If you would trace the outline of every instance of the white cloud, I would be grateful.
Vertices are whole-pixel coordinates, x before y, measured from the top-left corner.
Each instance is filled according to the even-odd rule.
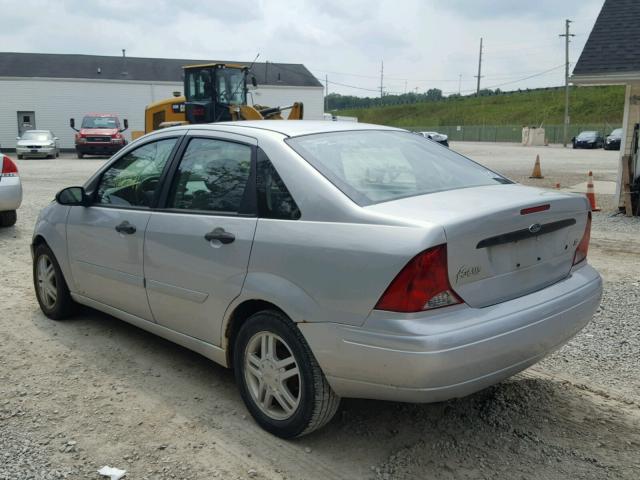
[[[602,4],[602,0],[539,0],[535,2],[514,2],[510,0],[344,0],[258,0],[254,1],[220,0],[201,2],[182,0],[70,0],[63,2],[24,0],[20,2],[0,0],[3,22],[0,32],[0,48],[5,51],[118,55],[123,47],[129,56],[140,56],[251,61],[259,51],[261,61],[304,63],[318,78],[328,74],[330,81],[375,90],[379,88],[380,60],[385,62],[385,86],[388,91],[403,91],[417,87],[421,90],[436,87],[448,92],[457,91],[460,74],[462,90],[474,90],[479,38],[484,37],[485,49],[482,84],[488,86],[505,84],[504,89],[559,84],[563,82],[563,69],[519,83],[507,83],[561,64],[564,60],[563,40],[559,38],[566,18],[573,18],[572,30],[576,33],[571,50],[572,61],[576,61]],[[367,94],[366,90],[330,85],[330,90],[346,94]]]

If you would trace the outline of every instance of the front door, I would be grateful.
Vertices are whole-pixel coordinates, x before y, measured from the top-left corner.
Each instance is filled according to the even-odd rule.
[[[67,241],[73,279],[77,293],[91,299],[147,320],[152,320],[144,286],[143,265],[143,245],[145,230],[150,217],[150,209],[156,196],[161,176],[178,138],[167,138],[146,144],[129,152],[114,162],[101,176],[94,194],[94,203],[89,207],[72,207],[67,222]]]
[[[252,160],[254,149],[249,138],[244,144],[226,139],[197,137],[191,138],[176,171],[162,211],[154,211],[147,227],[144,251],[144,268],[149,301],[155,320],[161,325],[215,345],[219,345],[222,321],[225,311],[233,299],[239,295],[247,272],[249,258],[257,221],[255,214],[253,188],[246,186],[254,183]]]
[[[32,130],[36,129],[35,115],[35,111],[18,111],[17,114],[18,132],[18,136],[22,137],[23,133],[28,130]]]

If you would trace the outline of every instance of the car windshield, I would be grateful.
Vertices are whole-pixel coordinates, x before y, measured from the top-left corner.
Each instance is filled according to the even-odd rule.
[[[117,117],[97,116],[94,117],[90,116],[85,116],[82,123],[82,128],[96,128],[113,129],[117,128]]]
[[[333,132],[295,137],[285,140],[291,147],[352,200],[362,206],[413,196],[460,188],[511,183],[508,179],[436,143],[407,132],[370,130],[366,131]]]
[[[581,132],[578,136],[577,138],[580,140],[586,140],[595,138],[597,134],[597,132],[589,131],[585,132]]]
[[[21,138],[23,140],[41,141],[42,142],[47,141],[51,139],[51,135],[47,132],[26,131]]]
[[[610,135],[610,136],[615,137],[621,137],[622,135],[622,128],[618,128],[618,129],[613,130]]]

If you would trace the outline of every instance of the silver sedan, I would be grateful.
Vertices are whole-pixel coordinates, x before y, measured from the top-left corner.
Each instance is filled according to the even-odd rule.
[[[63,189],[38,217],[32,242],[35,292],[43,313],[55,320],[71,315],[74,302],[96,308],[193,350],[233,370],[248,411],[263,428],[281,437],[296,437],[327,424],[337,410],[341,396],[414,402],[433,402],[471,394],[529,367],[568,341],[589,322],[601,299],[601,276],[586,262],[592,216],[584,196],[522,186],[460,155],[412,133],[398,129],[355,123],[295,121],[250,121],[169,128],[141,137],[117,154],[82,186]]]
[[[23,133],[22,137],[17,137],[16,152],[19,159],[27,157],[52,158],[59,156],[59,139],[50,130],[28,130]]]
[[[22,201],[22,189],[21,182],[17,166],[9,157],[0,154],[0,227],[6,227],[14,225],[17,220],[17,210],[20,206]]]

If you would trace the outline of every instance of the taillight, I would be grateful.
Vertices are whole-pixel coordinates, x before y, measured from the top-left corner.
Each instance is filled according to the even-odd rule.
[[[1,175],[7,177],[11,177],[18,176],[18,170],[16,165],[8,156],[3,156],[2,163],[2,168]]]
[[[381,297],[376,305],[375,309],[399,312],[417,312],[462,303],[462,301],[453,290],[449,282],[447,263],[447,250],[446,243],[424,251],[412,259],[408,263],[395,278]]]
[[[582,238],[576,249],[574,256],[573,265],[579,264],[587,258],[588,249],[590,240],[590,236],[592,219],[592,214],[589,210],[585,229]]]

